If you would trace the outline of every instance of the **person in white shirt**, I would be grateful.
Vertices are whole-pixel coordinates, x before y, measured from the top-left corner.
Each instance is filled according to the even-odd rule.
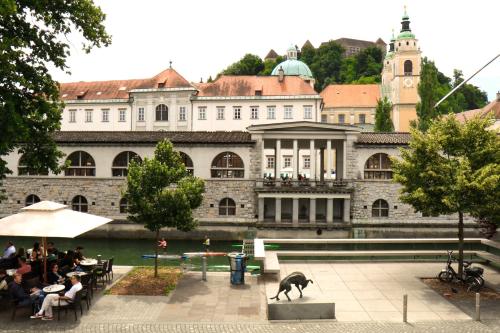
[[[14,245],[11,241],[8,241],[2,257],[3,259],[7,259],[9,258],[16,253],[16,249]]]
[[[73,301],[78,291],[82,290],[82,285],[80,281],[80,276],[74,274],[71,278],[72,287],[62,296],[55,294],[48,294],[45,298],[42,304],[40,311],[30,317],[33,319],[40,318],[43,320],[52,320],[53,318],[52,307],[62,305],[67,305]]]

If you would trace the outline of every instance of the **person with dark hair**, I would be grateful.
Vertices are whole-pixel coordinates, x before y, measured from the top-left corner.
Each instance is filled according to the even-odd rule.
[[[16,271],[17,274],[21,274],[22,275],[31,272],[32,268],[31,269],[31,265],[26,263],[26,258],[24,257],[19,257],[18,259],[19,267]]]
[[[72,287],[62,296],[55,294],[48,294],[45,298],[43,302],[40,310],[29,318],[35,319],[40,318],[43,320],[53,320],[53,315],[52,310],[53,306],[66,305],[73,302],[77,292],[79,292],[83,288],[78,275],[73,275],[71,278]]]
[[[47,273],[47,283],[52,284],[58,284],[63,283],[65,279],[64,276],[61,275],[59,271],[59,267],[57,263],[53,263],[51,267],[50,272]]]
[[[7,241],[5,249],[3,253],[2,259],[8,259],[16,253],[16,249],[12,241]]]
[[[74,253],[72,250],[68,250],[62,259],[60,260],[59,265],[63,270],[69,270],[67,271],[73,270],[75,266],[74,259]]]
[[[43,249],[38,242],[36,242],[33,244],[33,248],[31,250],[30,257],[32,261],[35,261],[43,257]]]
[[[77,259],[78,262],[74,262],[78,265],[80,261],[84,260],[85,258],[82,252],[83,249],[85,249],[81,246],[77,246],[74,253],[74,259]]]
[[[50,241],[47,244],[47,253],[50,257],[52,255],[57,256],[59,251],[57,249],[55,246],[54,242]]]
[[[11,296],[14,300],[18,302],[18,305],[22,306],[31,304],[39,297],[40,293],[40,289],[36,288],[33,288],[30,290],[31,294],[29,294],[23,289],[22,284],[22,275],[18,273],[14,273],[13,281],[9,285],[9,292]]]

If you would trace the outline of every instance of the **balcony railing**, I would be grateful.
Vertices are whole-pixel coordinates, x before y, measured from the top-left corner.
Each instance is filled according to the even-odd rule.
[[[347,181],[342,179],[334,180],[318,180],[304,179],[300,180],[292,179],[283,179],[265,178],[257,181],[257,188],[270,188],[274,187],[293,188],[323,187],[327,187],[331,188],[338,187],[345,187],[349,184]]]

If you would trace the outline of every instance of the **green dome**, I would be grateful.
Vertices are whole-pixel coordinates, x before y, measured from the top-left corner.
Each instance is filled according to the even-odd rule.
[[[398,40],[403,39],[414,39],[415,37],[415,35],[410,31],[404,31],[400,33],[397,38]]]
[[[279,75],[279,69],[282,68],[285,75],[296,75],[308,77],[312,78],[313,76],[311,71],[307,65],[303,62],[298,60],[293,59],[289,59],[282,62],[275,67],[270,75]]]

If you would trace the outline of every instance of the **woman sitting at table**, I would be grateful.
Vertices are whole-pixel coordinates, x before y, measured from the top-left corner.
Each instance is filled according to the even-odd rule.
[[[22,275],[31,272],[31,265],[30,265],[26,263],[26,259],[25,257],[21,257],[18,259],[19,267],[16,271],[16,273]]]
[[[43,256],[43,247],[40,247],[39,243],[37,242],[35,242],[31,251],[30,257],[32,261],[35,261],[42,258]]]
[[[75,266],[74,259],[74,253],[72,250],[68,250],[63,258],[60,260],[59,265],[62,269],[64,271],[68,271],[68,272],[73,270]]]
[[[47,283],[50,284],[59,284],[63,283],[65,279],[63,275],[61,275],[59,271],[59,267],[56,262],[51,267],[51,269],[49,273],[48,271],[47,278]]]

